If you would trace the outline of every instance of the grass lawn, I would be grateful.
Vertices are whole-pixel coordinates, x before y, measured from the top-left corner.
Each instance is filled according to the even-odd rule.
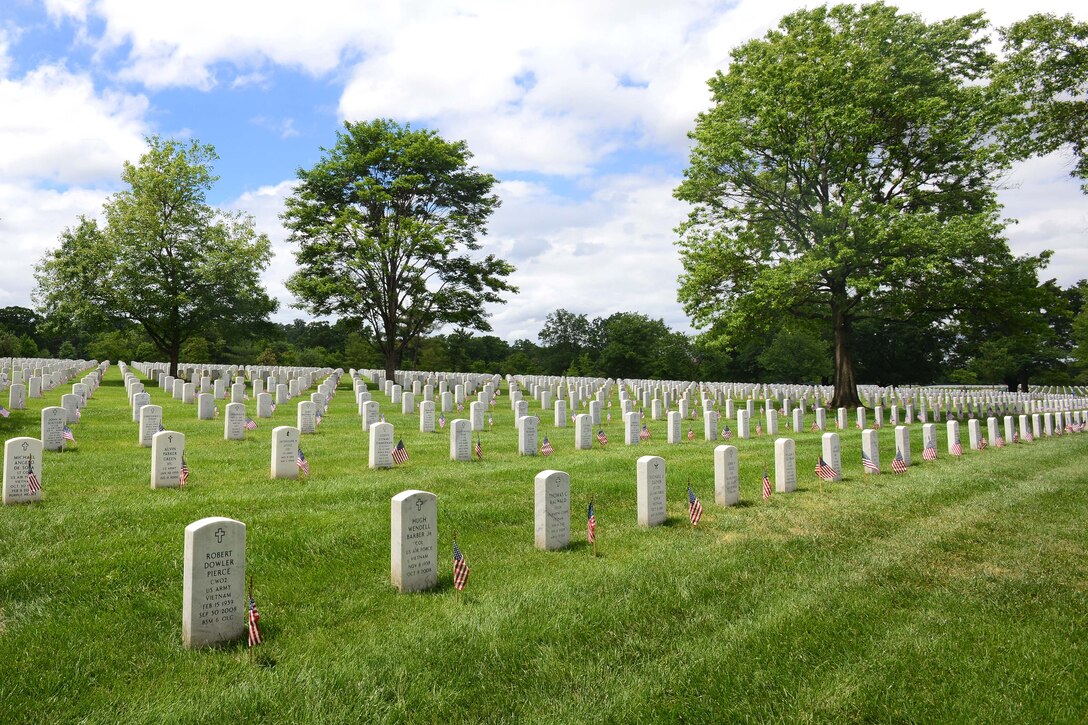
[[[146,382],[168,428],[185,432],[191,476],[185,490],[150,490],[150,449],[141,448],[115,365],[74,429],[77,448],[45,456],[42,503],[0,508],[0,723],[22,722],[741,721],[1085,722],[1088,705],[1088,435],[1071,435],[950,458],[938,426],[939,461],[921,461],[921,425],[912,425],[913,466],[905,475],[891,475],[892,430],[880,431],[884,474],[870,478],[862,473],[860,431],[843,431],[844,482],[819,485],[812,471],[820,445],[816,433],[792,434],[797,442],[799,491],[761,500],[762,464],[773,474],[773,438],[739,441],[742,505],[727,509],[714,505],[712,442],[666,443],[665,422],[651,421],[652,441],[626,448],[616,406],[607,450],[574,451],[572,427],[554,429],[547,411],[540,427],[557,449],[549,459],[520,457],[506,390],[494,410],[495,430],[482,434],[483,463],[449,462],[449,430],[426,435],[374,390],[411,459],[394,470],[371,471],[347,375],[318,433],[302,441],[313,475],[303,481],[268,480],[271,427],[295,423],[293,401],[241,442],[224,442],[222,421],[197,421],[195,411]],[[206,515],[233,517],[247,524],[247,573],[253,575],[265,640],[251,665],[244,641],[217,650],[187,651],[181,645],[183,528]],[[441,578],[436,591],[401,596],[389,586],[389,498],[412,487],[438,494]],[[559,553],[534,550],[533,477],[549,467],[571,474],[573,545]],[[665,457],[670,517],[664,526],[644,530],[636,524],[635,460],[648,453]],[[0,422],[0,439],[37,434],[41,405],[58,405],[64,386]],[[472,573],[458,605],[453,594],[450,531],[455,528]],[[585,505],[595,495],[600,557],[585,543]],[[686,485],[690,480],[706,511],[697,530],[687,520]]]

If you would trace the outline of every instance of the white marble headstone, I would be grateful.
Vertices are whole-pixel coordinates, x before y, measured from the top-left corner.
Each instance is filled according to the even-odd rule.
[[[4,448],[2,499],[4,505],[33,502],[41,500],[41,488],[31,493],[30,474],[32,468],[40,487],[45,487],[42,478],[42,441],[28,437],[16,437],[5,441]]]
[[[183,596],[183,645],[190,649],[212,646],[239,638],[245,633],[247,612],[245,582],[246,526],[239,521],[222,517],[207,517],[189,524],[185,529],[184,541]]]
[[[643,456],[638,459],[636,464],[637,478],[637,493],[636,498],[638,523],[642,526],[654,526],[663,523],[666,519],[666,470],[665,461],[659,456]]]
[[[535,547],[544,550],[553,550],[565,548],[570,543],[570,478],[567,473],[555,470],[544,470],[535,476]]]
[[[739,470],[738,449],[731,445],[720,445],[715,447],[714,454],[715,489],[715,500],[718,505],[725,506],[731,506],[739,503]]]
[[[418,490],[407,490],[399,493],[391,498],[391,583],[399,592],[414,592],[427,590],[435,586],[438,580],[438,556],[437,498],[435,494]],[[372,440],[376,433],[372,430]],[[386,425],[392,424],[379,424],[375,427]]]

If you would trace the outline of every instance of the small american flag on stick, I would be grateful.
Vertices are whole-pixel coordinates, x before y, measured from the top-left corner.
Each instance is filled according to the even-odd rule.
[[[963,456],[963,450],[961,442],[957,440],[953,445],[950,453],[954,456]]]
[[[895,457],[892,462],[892,468],[894,473],[899,474],[905,473],[908,468],[907,464],[899,449],[897,448]]]
[[[834,480],[836,473],[835,469],[828,465],[821,456],[818,456],[818,461],[815,467],[815,473],[820,479],[827,480]]]
[[[300,472],[307,476],[310,476],[310,468],[308,460],[300,447],[297,449],[296,464]]]
[[[923,450],[923,459],[931,461],[937,460],[937,450],[935,445],[928,445]]]
[[[602,428],[598,430],[596,437],[599,442],[602,446],[607,446],[608,442],[607,436]]]
[[[763,499],[766,500],[770,498],[772,494],[772,487],[766,467],[763,467],[762,490]]]
[[[248,625],[248,644],[251,649],[257,644],[261,644],[262,638],[259,629],[259,621],[260,617],[252,590],[252,578],[250,576],[248,602],[248,615],[247,619]]]
[[[483,454],[482,451],[482,444],[481,440],[478,436],[476,442],[474,446],[474,453],[478,461],[482,461]]]
[[[688,487],[689,514],[690,520],[693,527],[696,526],[701,518],[703,511],[701,504],[689,484]]]
[[[646,424],[643,424],[639,436],[640,440],[646,441],[651,439],[651,434]]]
[[[723,428],[722,436],[724,440],[730,440],[732,437],[732,432],[729,426],[727,425]]]
[[[0,417],[7,418],[9,417],[11,413],[2,405],[0,405]]]
[[[695,437],[695,433],[691,427],[689,427],[689,431],[687,437],[689,441],[694,441]]]
[[[34,471],[33,456],[31,455],[28,460],[28,471],[27,478],[29,490],[31,494],[38,493],[41,489],[40,482]]]
[[[245,422],[245,428],[248,430],[257,430],[257,424],[251,417],[247,416]]]
[[[182,457],[180,472],[179,477],[179,486],[183,488],[186,483],[189,476],[189,468],[185,459],[184,454]]]
[[[541,447],[540,451],[542,456],[550,456],[554,451],[553,447],[546,435],[541,442]]]
[[[62,435],[64,440],[71,441],[74,445],[76,442],[73,432],[69,426],[65,424]]]
[[[393,450],[391,455],[394,462],[401,464],[405,463],[409,458],[408,453],[402,439],[399,439],[397,445]]]
[[[863,451],[862,454],[862,463],[865,470],[870,471],[875,474],[880,474],[880,467]]]
[[[587,541],[591,543],[595,543],[596,520],[594,502],[591,497],[588,508],[587,517]]]
[[[453,544],[454,553],[453,558],[454,563],[453,567],[454,583],[455,589],[459,591],[463,590],[468,578],[470,570],[455,538]]]

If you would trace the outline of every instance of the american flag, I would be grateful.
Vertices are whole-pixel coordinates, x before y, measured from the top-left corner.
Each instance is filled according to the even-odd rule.
[[[310,468],[309,463],[300,446],[297,451],[296,460],[296,464],[298,468],[304,475],[309,476],[310,474]]]
[[[72,442],[72,443],[76,443],[73,432],[69,426],[65,424],[62,435],[64,440],[68,440]]]
[[[257,430],[257,424],[251,417],[247,416],[245,423],[245,428],[248,430]]]
[[[464,408],[463,402],[459,402],[458,404],[457,402],[457,408],[458,412],[463,412]]]
[[[409,456],[402,439],[399,439],[397,445],[393,450],[391,455],[394,462],[401,464],[407,461]]]
[[[214,417],[217,418],[220,416],[220,411],[218,407],[219,406],[213,406],[214,408]]]
[[[455,589],[459,591],[464,589],[470,571],[466,561],[455,539],[453,543],[454,553],[453,559],[454,563],[453,569]]]
[[[27,479],[30,493],[35,494],[41,490],[40,482],[34,471],[33,460],[33,455],[28,460],[28,474]]]
[[[875,429],[879,429],[882,427],[881,423],[877,422],[874,422],[873,427]]]
[[[609,410],[606,415],[606,418],[607,422],[611,422],[612,418],[610,410]]]
[[[10,416],[10,411],[9,411],[2,405],[0,405],[0,417],[2,417],[6,418]]]
[[[1026,442],[1033,442],[1034,438],[1032,433],[1028,432],[1029,433],[1026,433],[1023,439]]]
[[[482,442],[478,436],[476,442],[474,446],[474,453],[478,460],[482,460]]]
[[[189,469],[186,461],[184,455],[182,457],[180,473],[179,478],[179,486],[183,487],[186,483],[189,476]]]
[[[248,639],[249,647],[251,648],[260,643],[262,640],[258,625],[260,617],[252,592],[251,591],[248,600]]]
[[[815,433],[820,431],[820,428],[817,422],[814,420],[810,428],[811,432]]]
[[[815,467],[815,474],[820,478],[826,480],[834,480],[836,476],[836,470],[827,464],[821,456],[818,456],[818,461]]]
[[[315,425],[320,425],[323,419],[323,415],[321,411],[319,409],[316,413],[316,418]]]
[[[695,434],[692,428],[690,427],[689,426],[689,431],[687,436],[689,441],[693,441],[695,438]]]
[[[588,507],[587,518],[587,542],[591,543],[595,542],[596,521],[594,503],[592,499],[591,500]]]
[[[933,460],[937,460],[937,450],[935,445],[929,445],[924,447],[923,452],[923,459],[932,461]]]
[[[608,443],[608,439],[602,427],[601,429],[598,430],[596,437],[602,446],[606,446]]]
[[[160,420],[158,427],[158,431],[161,432],[165,430],[165,429],[161,421]]]
[[[897,448],[895,457],[892,462],[892,469],[894,473],[899,474],[905,473],[908,469],[907,464],[899,449]]]
[[[643,424],[639,436],[640,440],[651,440],[651,434],[646,424]]]
[[[988,444],[986,438],[980,436],[979,440],[977,444],[977,450],[981,451],[985,449]]]
[[[552,454],[554,450],[547,436],[542,439],[540,451],[542,456],[548,456]]]
[[[728,425],[723,428],[722,436],[724,440],[730,440],[732,437],[732,432]]]
[[[690,485],[688,485],[689,511],[690,520],[692,525],[696,526],[701,518],[703,510],[698,498],[695,495]]]
[[[1020,443],[1020,440],[1019,433],[1016,431],[1013,432],[1012,441],[1015,445],[1016,444]]]
[[[762,428],[761,423],[757,422],[756,429],[756,435],[761,437],[762,433]]]
[[[875,474],[879,474],[880,472],[879,466],[862,450],[862,462],[864,469],[871,471]]]
[[[951,452],[953,456],[963,456],[963,451],[962,444],[958,440],[953,444]]]
[[[772,494],[772,487],[766,467],[763,468],[762,489],[763,500],[766,500],[770,498]]]
[[[277,408],[277,404],[273,401],[271,403],[271,412],[273,413],[275,412]]]
[[[1003,435],[997,434],[995,441],[995,446],[998,448],[1003,448],[1005,445],[1005,441]]]

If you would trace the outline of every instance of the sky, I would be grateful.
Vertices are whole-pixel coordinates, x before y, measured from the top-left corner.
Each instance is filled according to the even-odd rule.
[[[630,310],[663,319],[674,330],[693,331],[675,295],[681,268],[673,232],[688,210],[672,196],[688,162],[688,134],[698,113],[710,107],[707,79],[728,67],[731,49],[775,26],[782,16],[805,5],[777,0],[591,0],[433,2],[206,0],[170,3],[147,0],[5,0],[0,10],[0,306],[32,306],[33,267],[80,215],[100,216],[103,201],[119,188],[122,163],[139,160],[147,135],[197,139],[215,146],[220,158],[210,202],[225,209],[247,211],[273,243],[275,256],[262,280],[280,304],[275,320],[308,319],[282,284],[296,267],[279,215],[299,170],[316,164],[344,122],[387,117],[466,142],[478,167],[497,176],[501,206],[491,219],[482,249],[513,262],[518,294],[489,309],[493,333],[507,340],[535,339],[548,313],[560,307],[595,318]],[[1055,250],[1045,276],[1067,286],[1088,275],[1088,199],[1069,175],[1070,155],[1059,153],[1019,165],[1005,177],[1000,197],[1007,216],[1019,221],[1008,230],[1010,245],[1017,254]],[[986,2],[987,18],[998,27],[1035,12],[1086,14],[1068,0],[1040,0],[1026,9],[1021,3]],[[923,0],[896,4],[931,21],[979,10],[980,2]]]

